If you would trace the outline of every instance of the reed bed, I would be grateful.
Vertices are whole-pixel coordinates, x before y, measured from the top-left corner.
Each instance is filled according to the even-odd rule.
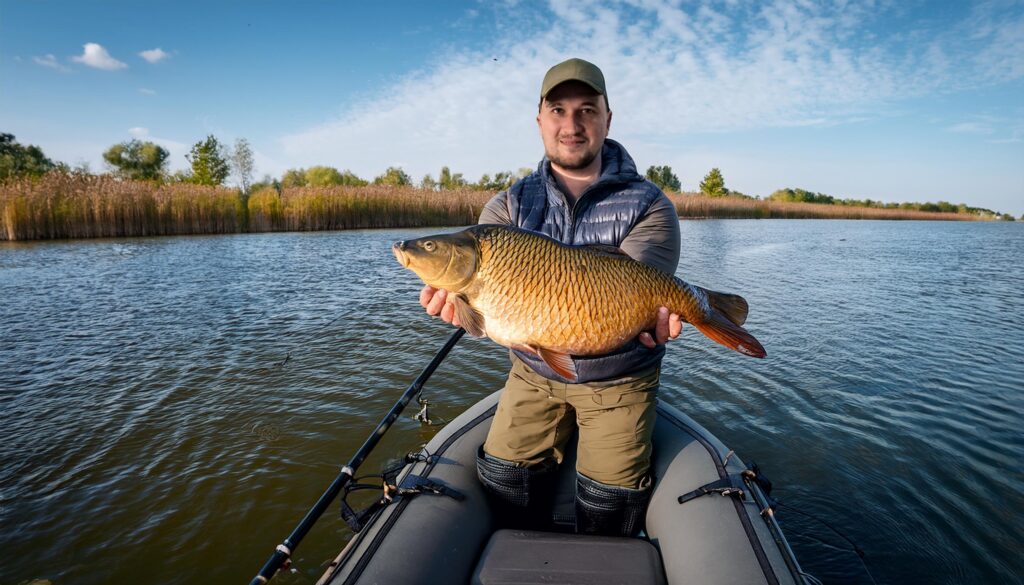
[[[467,189],[439,191],[390,186],[287,188],[280,193],[268,187],[246,199],[235,189],[178,183],[170,184],[119,180],[109,176],[53,172],[37,179],[17,179],[0,183],[0,240],[17,240],[284,231],[300,231],[465,225],[474,223],[493,192]],[[682,218],[780,218],[963,220],[983,219],[976,215],[816,204],[776,202],[732,197],[711,198],[691,193],[668,193]]]
[[[254,193],[248,200],[249,231],[302,231],[464,225],[475,223],[485,203],[494,195],[490,192],[465,189],[460,190],[436,191],[405,187],[375,186],[357,187],[346,186],[285,188],[281,194],[270,188]]]
[[[240,231],[245,224],[245,211],[236,190],[187,184],[162,185],[138,181],[120,181],[108,176],[50,173],[40,178],[25,178],[0,183],[0,239],[19,240],[225,233]]]
[[[683,218],[701,218],[766,219],[770,218],[791,219],[873,219],[896,220],[945,220],[962,221],[979,220],[984,218],[971,214],[928,212],[923,211],[789,202],[782,202],[725,196],[713,198],[694,193],[667,193],[675,205],[678,215]]]

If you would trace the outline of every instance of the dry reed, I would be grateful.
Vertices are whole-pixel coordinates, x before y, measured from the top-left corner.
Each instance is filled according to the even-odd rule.
[[[372,186],[354,187],[286,188],[281,194],[267,187],[244,201],[238,190],[179,183],[165,185],[84,174],[50,173],[38,179],[17,179],[0,183],[0,240],[18,240],[281,231],[299,231],[463,225],[474,224],[492,192],[467,189],[436,191],[405,187]],[[960,220],[982,219],[974,215],[801,203],[788,203],[730,197],[710,198],[697,194],[669,193],[681,218],[791,218]]]
[[[111,177],[80,174],[49,173],[38,179],[22,178],[0,184],[0,239],[17,240],[223,233],[240,231],[245,222],[244,211],[236,190],[187,184],[161,185],[149,182],[117,180]]]
[[[467,189],[444,191],[434,191],[407,187],[371,186],[358,187],[345,186],[285,188],[280,195],[268,187],[252,195],[248,200],[249,231],[300,231],[462,225],[475,223],[484,205],[494,193]]]
[[[678,215],[683,218],[697,218],[766,219],[770,218],[791,219],[873,219],[896,220],[979,220],[984,218],[971,214],[930,212],[913,210],[891,209],[791,202],[782,202],[734,197],[709,197],[695,193],[667,193],[675,205]]]

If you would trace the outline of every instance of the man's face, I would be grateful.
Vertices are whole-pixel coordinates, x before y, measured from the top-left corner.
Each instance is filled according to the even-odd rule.
[[[611,116],[604,97],[594,92],[592,88],[580,82],[570,81],[556,86],[541,103],[537,120],[547,156],[552,163],[563,169],[570,170],[584,169],[599,156],[610,128]]]

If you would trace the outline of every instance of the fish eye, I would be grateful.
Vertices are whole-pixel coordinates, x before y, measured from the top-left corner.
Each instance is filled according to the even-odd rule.
[[[436,248],[436,244],[432,241],[428,241],[423,244],[423,248],[428,252],[433,252]]]

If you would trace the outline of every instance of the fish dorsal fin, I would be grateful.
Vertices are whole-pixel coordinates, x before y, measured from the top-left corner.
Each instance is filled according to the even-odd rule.
[[[556,373],[560,376],[571,382],[575,382],[577,378],[575,366],[571,358],[568,354],[544,348],[536,348],[536,352],[545,363]]]
[[[485,320],[483,314],[478,311],[471,306],[466,296],[461,294],[451,294],[448,298],[452,304],[461,327],[473,336],[482,337],[486,335],[485,328]]]
[[[616,246],[602,244],[588,244],[581,247],[596,253],[616,256],[629,257],[629,255],[620,248]]]

